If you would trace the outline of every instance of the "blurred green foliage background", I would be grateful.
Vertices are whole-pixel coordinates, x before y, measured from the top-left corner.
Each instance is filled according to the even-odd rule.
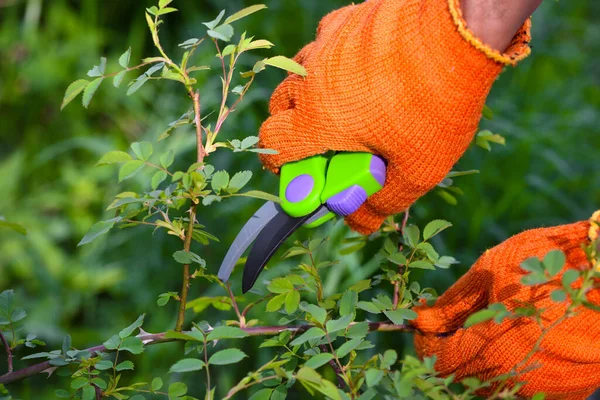
[[[189,101],[176,83],[146,84],[135,96],[125,97],[125,88],[115,89],[105,82],[86,111],[76,100],[60,113],[59,107],[66,86],[83,76],[102,55],[109,57],[109,70],[127,47],[133,47],[132,62],[154,54],[142,11],[153,2],[135,1],[0,0],[0,215],[27,228],[27,237],[6,229],[0,230],[0,291],[12,287],[29,314],[24,328],[57,349],[66,332],[72,334],[74,347],[82,348],[100,343],[145,312],[147,332],[163,331],[174,326],[175,303],[159,308],[155,300],[161,292],[180,290],[180,267],[170,256],[181,244],[165,234],[147,229],[117,230],[88,246],[76,246],[92,223],[112,217],[104,210],[114,195],[132,186],[141,191],[148,188],[149,175],[140,174],[132,181],[117,185],[115,168],[93,166],[101,155],[112,149],[127,150],[130,141],[155,140],[162,131],[189,108]],[[431,219],[445,218],[455,225],[438,238],[437,249],[462,261],[459,267],[427,274],[418,279],[442,291],[455,281],[484,250],[524,229],[586,219],[600,204],[600,3],[589,0],[546,1],[535,15],[531,57],[501,75],[488,101],[495,114],[493,121],[483,121],[481,126],[507,137],[507,147],[494,146],[491,153],[473,146],[459,163],[457,170],[479,169],[482,173],[455,179],[464,193],[452,207],[433,191],[411,210],[412,222],[422,226]],[[280,54],[290,57],[313,38],[319,19],[329,11],[350,3],[343,0],[263,1],[270,8],[243,21],[236,28],[277,44],[275,48],[243,59],[248,67],[261,57]],[[180,12],[168,15],[160,33],[166,51],[181,53],[176,44],[205,32],[201,22],[213,19],[223,7],[230,13],[253,3],[240,0],[174,1]],[[222,241],[214,247],[195,249],[214,272],[242,223],[258,208],[260,201],[238,198],[202,210],[197,218]],[[315,234],[331,235],[324,255],[343,260],[326,278],[327,291],[371,276],[379,267],[371,259],[380,244],[374,243],[358,254],[339,256],[340,240],[351,233],[341,223]],[[269,95],[285,73],[272,69],[259,75],[242,108],[226,122],[224,137],[230,140],[256,134],[261,121],[266,118]],[[223,151],[209,160],[218,168],[254,171],[250,187],[276,193],[276,178],[262,171],[255,154],[236,155]],[[145,380],[164,373],[181,352],[180,343],[155,346],[136,361],[136,371],[130,379]],[[214,371],[221,392],[271,355],[258,348],[259,339],[247,339],[239,345],[251,356],[235,368]],[[10,386],[19,399],[50,399],[60,377],[38,377]],[[183,127],[159,145],[174,150],[181,169],[195,160],[193,131]],[[221,94],[217,74],[198,74],[204,111],[212,108]],[[370,334],[379,349],[388,348],[411,352],[410,335]],[[194,282],[190,297],[223,295],[220,287]],[[231,312],[208,309],[189,319],[218,321]],[[202,378],[196,377],[189,382],[192,394],[202,394]],[[212,47],[200,54],[213,67],[218,67]],[[280,275],[287,264],[281,264],[266,276]],[[5,361],[0,361],[0,375],[6,371]],[[299,239],[315,233],[299,232]],[[17,359],[31,351],[21,350]],[[16,360],[17,367],[28,364]]]

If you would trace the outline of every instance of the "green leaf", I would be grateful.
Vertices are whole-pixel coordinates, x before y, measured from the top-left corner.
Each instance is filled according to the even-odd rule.
[[[295,289],[292,283],[286,278],[279,277],[274,279],[267,285],[267,290],[268,290],[272,293],[286,293],[291,291]]]
[[[553,291],[552,291],[550,295],[550,298],[555,302],[560,303],[565,301],[567,297],[567,295],[565,291],[561,289],[557,289]]]
[[[264,64],[272,66],[303,76],[307,76],[307,72],[304,67],[293,60],[283,56],[277,56],[263,60]]]
[[[348,290],[348,291],[344,292],[339,304],[339,312],[341,316],[344,316],[354,314],[358,300],[358,296],[357,292],[352,291]]]
[[[316,369],[324,365],[333,359],[333,355],[330,353],[322,353],[314,356],[309,359],[303,366],[313,369],[317,370]]]
[[[288,314],[291,314],[295,312],[298,308],[300,301],[300,295],[299,291],[293,290],[289,292],[288,292],[286,296],[285,303],[285,309]]]
[[[175,382],[169,386],[168,392],[169,398],[173,397],[177,398],[178,397],[184,396],[187,392],[188,388],[187,389],[187,385],[182,382]]]
[[[156,72],[162,69],[164,69],[163,68],[165,64],[164,62],[159,62],[150,67],[144,74],[149,77]]]
[[[249,399],[250,400],[269,400],[274,390],[273,388],[263,388],[252,395]]]
[[[221,170],[213,174],[211,182],[211,186],[214,192],[218,194],[221,190],[227,187],[229,183],[229,175],[227,171]]]
[[[491,143],[499,144],[505,146],[505,138],[498,134],[494,134],[488,130],[483,130],[478,133],[476,137],[476,145],[489,151],[491,151]]]
[[[134,368],[134,363],[128,360],[120,363],[116,366],[116,370],[118,371],[129,370],[133,370]]]
[[[181,250],[173,253],[173,257],[178,263],[183,264],[191,264],[193,261],[193,257],[191,252],[187,252],[183,250]]]
[[[161,378],[159,377],[155,378],[154,378],[151,383],[151,390],[153,391],[157,391],[161,389],[163,385],[163,382]]]
[[[208,334],[207,339],[209,341],[223,339],[234,339],[249,337],[248,333],[237,327],[231,326],[221,326],[215,328]]]
[[[439,220],[434,220],[428,223],[424,229],[423,234],[423,240],[427,240],[453,225],[449,222],[444,220],[438,219]]]
[[[389,310],[383,311],[384,313],[394,324],[399,325],[403,324],[405,320],[412,320],[417,318],[417,313],[412,310],[403,308],[399,308],[399,309],[388,311]]]
[[[357,293],[360,293],[371,288],[371,279],[365,279],[367,280],[362,280],[353,285],[348,289]]]
[[[95,388],[91,385],[88,384],[82,388],[82,394],[81,399],[84,400],[94,400],[96,397],[96,393]]]
[[[431,270],[435,270],[433,263],[427,260],[419,260],[411,262],[408,266],[409,268],[413,268]]]
[[[89,83],[89,81],[84,79],[80,79],[71,83],[67,88],[64,95],[63,100],[61,104],[61,110],[75,98]]]
[[[520,282],[524,285],[529,286],[533,286],[546,283],[548,279],[547,278],[544,274],[545,273],[539,273],[533,272],[528,275],[522,277]]]
[[[151,186],[153,190],[156,190],[161,183],[167,178],[167,174],[165,171],[159,170],[154,173],[152,178],[151,181]]]
[[[493,111],[489,106],[485,105],[484,106],[482,112],[483,118],[487,119],[488,120],[492,120],[493,118]]]
[[[339,358],[343,358],[353,350],[357,348],[363,341],[363,339],[361,338],[355,338],[344,343],[337,349],[336,354]]]
[[[374,304],[370,302],[363,301],[359,301],[361,302],[358,302],[357,307],[370,313],[376,314],[380,314],[381,310]]]
[[[224,365],[236,363],[247,357],[247,355],[242,351],[236,348],[229,348],[231,349],[222,350],[217,352],[211,356],[209,360],[209,364],[216,365]]]
[[[348,314],[336,320],[334,319],[327,321],[326,325],[327,333],[331,333],[346,329],[352,321],[354,316],[352,315],[354,314]]]
[[[24,309],[20,307],[19,308],[15,308],[11,313],[10,315],[10,319],[12,322],[16,322],[20,321],[26,317],[27,315]]]
[[[226,19],[224,23],[229,24],[233,22],[243,18],[260,10],[268,8],[267,7],[267,6],[263,4],[257,4],[245,8],[233,14]]]
[[[552,278],[559,273],[562,269],[565,264],[566,260],[565,254],[560,250],[552,250],[546,254],[543,260],[543,264],[546,270]]]
[[[71,381],[71,388],[76,390],[79,389],[88,384],[88,379],[85,377],[77,377]]]
[[[377,369],[373,368],[369,368],[365,373],[366,383],[368,387],[374,387],[380,382],[384,375],[384,371]]]
[[[210,37],[221,40],[227,42],[229,42],[234,33],[233,27],[227,23],[216,28],[208,30],[207,33]]]
[[[107,350],[114,350],[118,349],[121,344],[122,340],[118,335],[113,335],[110,339],[103,343],[103,344]]]
[[[133,94],[137,91],[149,80],[149,76],[145,74],[142,74],[132,82],[127,91],[126,95],[129,96]]]
[[[391,349],[385,351],[383,356],[382,363],[382,367],[386,369],[391,369],[394,364],[396,363],[398,356],[396,351]]]
[[[299,345],[311,340],[319,339],[325,336],[325,332],[321,329],[316,327],[313,327],[298,337],[293,340],[290,344],[293,346]]]
[[[134,331],[142,326],[144,320],[145,314],[143,314],[139,316],[135,322],[126,328],[125,328],[119,332],[119,336],[122,340],[123,339],[130,336]]]
[[[281,293],[283,294],[278,294],[278,295],[269,300],[266,306],[266,311],[269,312],[274,312],[280,310],[283,305],[285,301],[286,297],[286,293]]]
[[[192,358],[188,358],[186,359],[182,359],[176,362],[169,370],[170,373],[176,373],[191,372],[200,370],[204,368],[205,364],[203,360]]]
[[[356,337],[364,338],[369,332],[369,326],[368,322],[364,321],[362,321],[353,325],[347,330],[346,337],[351,338],[358,338]]]
[[[176,8],[168,7],[165,8],[160,10],[159,11],[157,14],[159,16],[174,12],[178,11]]]
[[[302,310],[311,314],[311,316],[321,324],[324,324],[327,316],[327,311],[323,308],[313,304],[303,305],[302,304],[307,304],[305,303],[301,303],[300,307]]]
[[[144,162],[140,160],[133,160],[128,162],[127,162],[120,168],[119,173],[119,182],[134,176],[143,168]]]
[[[464,327],[468,328],[474,325],[491,320],[497,315],[497,311],[488,309],[484,309],[476,312],[470,315],[465,322]]]
[[[536,393],[531,399],[532,400],[544,400],[546,397],[545,393],[541,392],[540,393]]]
[[[105,234],[113,227],[115,223],[120,222],[122,218],[121,217],[117,217],[112,219],[104,221],[99,222],[93,225],[78,244],[80,246],[91,242],[101,235]]]
[[[62,348],[61,350],[63,355],[67,355],[71,348],[71,344],[72,340],[70,335],[68,334],[67,334],[64,339],[62,344]]]
[[[259,40],[253,41],[243,48],[243,51],[249,51],[259,49],[269,49],[275,46],[274,45],[274,44],[267,40],[261,39]]]
[[[96,166],[107,165],[126,162],[133,160],[129,154],[122,151],[110,151],[101,157],[101,158],[96,164]]]
[[[120,349],[120,350],[125,351],[127,351],[133,354],[141,354],[144,350],[143,342],[139,338],[135,337],[128,337],[124,339],[123,340],[121,344]]]
[[[92,69],[87,72],[88,77],[102,77],[106,69],[107,60],[105,57],[101,57],[99,65],[95,65]]]
[[[99,86],[103,80],[104,78],[101,77],[94,80],[87,85],[84,90],[82,98],[82,103],[85,108],[88,108],[88,106],[91,100]]]
[[[398,252],[393,254],[392,254],[388,257],[387,258],[388,260],[397,265],[405,265],[407,264],[407,260],[403,253]]]
[[[406,227],[405,226],[403,234],[405,239],[407,243],[410,247],[414,248],[418,245],[420,236],[420,232],[418,227],[414,225],[411,225]]]
[[[123,67],[123,68],[127,68],[130,60],[131,52],[131,47],[129,47],[128,50],[121,55],[118,60],[119,65]]]
[[[235,194],[238,196],[250,197],[259,199],[267,201],[271,201],[278,204],[282,202],[281,201],[280,198],[272,194],[257,190],[251,190],[251,191]]]
[[[270,400],[285,400],[287,397],[288,391],[285,385],[281,384],[275,388]]]
[[[568,288],[579,278],[580,274],[581,273],[577,270],[573,269],[567,269],[569,270],[565,271],[562,277],[562,283],[564,287]]]
[[[235,174],[231,179],[228,186],[227,191],[230,193],[237,193],[241,189],[248,183],[252,176],[252,171],[242,171]]]
[[[217,17],[213,20],[209,22],[203,22],[202,24],[209,28],[210,29],[214,29],[219,23],[223,17],[225,13],[225,10],[222,10]]]
[[[111,361],[107,360],[101,360],[94,365],[94,368],[99,370],[102,371],[110,369],[113,367],[113,363]]]
[[[531,257],[521,262],[520,266],[523,270],[536,273],[543,273],[544,269],[543,265],[537,257]]]
[[[0,227],[2,227],[10,229],[14,231],[23,235],[27,235],[27,231],[26,230],[22,225],[12,222],[10,222],[0,219]]]
[[[153,147],[151,143],[146,141],[142,142],[136,142],[132,143],[130,147],[134,152],[137,157],[141,160],[146,161],[150,158],[153,153]]]
[[[174,152],[173,150],[169,150],[161,155],[160,158],[160,162],[162,167],[166,169],[167,169],[173,164],[174,160]]]

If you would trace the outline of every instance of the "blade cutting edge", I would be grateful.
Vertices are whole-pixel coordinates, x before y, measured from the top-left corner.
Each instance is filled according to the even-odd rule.
[[[229,279],[235,265],[241,256],[263,229],[280,211],[280,207],[271,201],[268,201],[250,218],[238,234],[229,249],[222,263],[218,273],[219,279],[225,282]]]
[[[247,259],[243,274],[242,287],[242,292],[245,293],[252,288],[262,270],[272,256],[283,243],[302,225],[320,218],[330,212],[325,206],[322,206],[307,216],[295,218],[288,215],[283,211],[274,216],[258,237]]]

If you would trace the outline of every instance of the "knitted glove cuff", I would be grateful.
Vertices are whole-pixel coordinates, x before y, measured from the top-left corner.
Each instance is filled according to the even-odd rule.
[[[530,29],[531,31],[531,18],[527,19],[523,25],[515,35],[509,46],[505,52],[501,52],[482,42],[467,26],[467,24],[463,17],[460,5],[460,0],[448,0],[450,12],[459,32],[464,39],[488,57],[502,64],[515,66],[521,60],[527,57],[531,52],[529,45],[531,38]]]

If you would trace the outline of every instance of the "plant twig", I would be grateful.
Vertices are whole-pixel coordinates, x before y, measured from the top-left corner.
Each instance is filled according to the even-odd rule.
[[[50,361],[44,361],[16,371],[10,372],[4,375],[0,376],[0,384],[8,384],[33,376],[53,367]],[[289,331],[295,333],[300,333],[305,331],[313,326],[306,324],[307,325],[287,326],[263,326],[240,328],[250,336],[264,336],[277,335],[284,331]],[[381,322],[370,322],[369,327],[370,331],[388,332],[393,331],[411,332],[415,329],[408,325],[397,325]],[[143,341],[145,346],[177,341],[182,341],[182,339],[166,338],[167,332],[151,334],[146,333],[136,336]],[[99,352],[110,352],[103,344],[86,349],[86,351],[93,355]]]
[[[330,366],[331,366],[335,373],[337,378],[338,384],[338,388],[343,390],[347,386],[343,378],[343,372],[336,363],[333,358],[328,362]],[[325,344],[321,344],[323,345],[320,345],[321,351],[325,353],[330,352]]]
[[[207,155],[202,141],[202,130],[201,115],[200,94],[199,90],[193,91],[195,92],[190,91],[190,95],[193,101],[194,115],[194,119],[196,127],[197,151],[197,161],[198,163],[202,162],[205,156]]]
[[[245,319],[242,313],[240,313],[238,305],[234,295],[231,289],[231,285],[229,282],[226,284],[226,288],[229,296],[232,302],[233,307],[240,322],[240,327],[243,327],[245,323]]]
[[[180,331],[182,330],[185,320],[185,316],[187,301],[187,296],[189,291],[190,281],[190,269],[189,264],[183,264],[183,279],[182,288],[180,296],[180,302],[178,315],[175,330]],[[189,252],[190,250],[196,213],[196,207],[194,204],[190,209],[190,216],[184,243],[184,251]]]
[[[7,359],[8,371],[10,374],[13,370],[13,364],[12,359],[13,357],[11,349],[2,332],[0,330],[0,339],[2,342],[4,346],[5,350],[7,354]]]

